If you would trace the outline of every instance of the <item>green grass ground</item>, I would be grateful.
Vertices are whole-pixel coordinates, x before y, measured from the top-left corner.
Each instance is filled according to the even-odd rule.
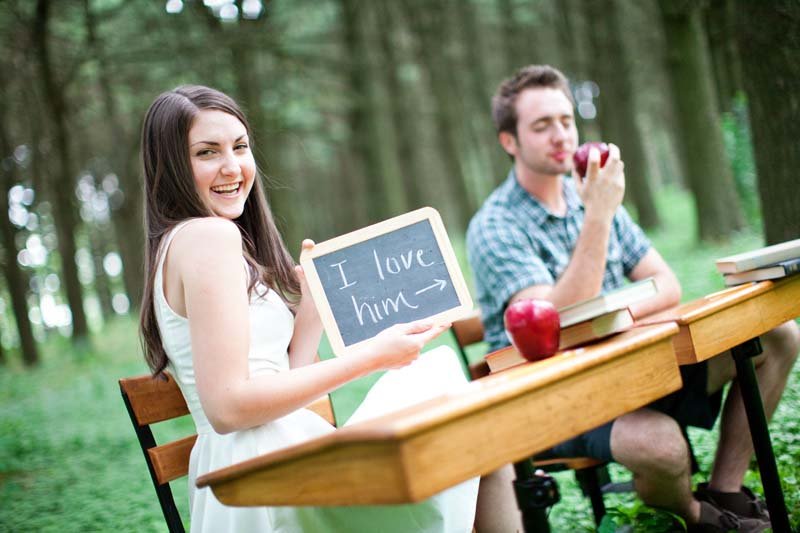
[[[117,378],[144,373],[146,368],[139,354],[135,319],[122,318],[107,325],[100,334],[94,336],[92,352],[75,352],[64,339],[54,338],[43,346],[43,364],[32,371],[13,365],[0,371],[0,531],[166,531],[165,525],[117,385]],[[696,245],[693,216],[687,196],[674,191],[662,192],[660,199],[668,229],[650,235],[655,244],[676,271],[683,284],[685,300],[722,289],[721,277],[714,272],[713,258],[762,244],[759,235],[745,232],[724,246]],[[800,524],[800,396],[800,370],[795,370],[771,429],[793,526]],[[569,472],[557,474],[563,501],[552,509],[551,523],[555,532],[590,531],[593,527],[588,501],[580,495]],[[606,498],[619,522],[632,522],[636,531],[658,531],[664,517],[644,508],[630,495]],[[347,418],[372,379],[364,379],[336,394],[334,400],[338,416]],[[713,452],[715,432],[691,431],[691,435],[703,472],[708,472]],[[175,438],[192,432],[191,420],[185,419],[157,429],[157,438]],[[172,483],[180,509],[185,517],[187,508],[185,479]],[[746,478],[749,485],[758,489],[758,474],[751,470]],[[625,480],[627,473],[621,468],[612,468],[612,477]],[[453,342],[448,334],[439,342]]]

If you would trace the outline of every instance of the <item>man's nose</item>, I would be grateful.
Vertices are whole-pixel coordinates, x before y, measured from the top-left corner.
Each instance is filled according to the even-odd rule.
[[[564,125],[559,122],[555,122],[554,124],[552,137],[555,142],[562,142],[566,139],[567,135],[567,129]]]

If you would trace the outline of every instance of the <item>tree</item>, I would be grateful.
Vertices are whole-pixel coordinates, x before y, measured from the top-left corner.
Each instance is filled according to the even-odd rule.
[[[679,135],[686,164],[685,172],[689,186],[693,194],[697,216],[699,237],[704,240],[717,240],[724,239],[743,226],[743,216],[735,190],[731,169],[724,149],[720,121],[711,81],[707,42],[703,30],[699,5],[689,1],[676,2],[669,0],[658,0],[668,48],[667,61],[680,131]]]
[[[75,262],[76,248],[75,235],[78,224],[73,199],[74,195],[73,160],[70,144],[67,101],[64,92],[64,80],[58,79],[54,68],[48,30],[51,14],[51,2],[47,0],[38,0],[32,34],[47,110],[53,125],[53,131],[57,162],[52,176],[50,189],[53,201],[53,212],[56,222],[59,253],[61,257],[62,271],[61,279],[66,291],[67,300],[72,314],[72,340],[80,344],[88,340],[88,327],[83,306],[83,292],[78,276],[77,266]]]
[[[144,233],[142,224],[130,224],[131,220],[141,219],[142,202],[141,195],[141,186],[138,180],[137,133],[125,123],[125,119],[119,111],[118,99],[112,79],[106,48],[97,32],[97,16],[91,8],[89,0],[84,0],[84,20],[86,31],[87,47],[96,64],[96,76],[102,101],[102,107],[107,120],[103,124],[110,138],[116,139],[121,147],[110,152],[110,163],[119,180],[119,192],[125,200],[111,205],[111,220],[116,237],[116,241],[123,264],[123,281],[132,309],[139,309],[143,289],[143,268],[142,251],[144,247]]]
[[[705,24],[713,70],[717,100],[721,112],[731,111],[735,96],[743,87],[741,58],[736,40],[736,8],[734,0],[710,0],[708,8],[705,12]]]
[[[410,29],[416,40],[415,55],[426,76],[435,108],[433,120],[436,131],[437,150],[445,167],[446,179],[451,189],[451,204],[456,224],[464,228],[477,207],[477,200],[471,193],[467,185],[467,176],[463,167],[461,137],[461,126],[456,100],[453,96],[453,89],[458,86],[454,78],[453,68],[444,51],[447,47],[451,33],[449,13],[441,0],[420,3],[419,0],[404,0],[403,5],[408,16]]]
[[[800,3],[794,0],[777,0],[769,3],[740,0],[737,4],[737,17],[736,32],[742,60],[744,85],[746,89],[753,136],[754,149],[766,241],[771,244],[800,237],[800,227],[798,223],[798,208],[800,201],[797,173],[800,168],[800,65],[797,58],[800,52]],[[752,21],[760,21],[756,26]]]
[[[596,23],[590,25],[590,36],[596,58],[592,63],[592,76],[600,86],[598,117],[605,139],[620,146],[625,166],[626,183],[633,203],[637,210],[639,224],[648,230],[657,227],[660,223],[651,188],[645,150],[643,142],[644,134],[637,119],[636,89],[633,85],[632,67],[628,52],[622,40],[623,30],[620,20],[621,15],[616,0],[591,0],[588,4],[587,16]],[[617,66],[613,70],[608,67],[612,63]]]
[[[17,181],[17,164],[11,155],[13,151],[13,146],[7,130],[5,114],[6,110],[5,106],[0,106],[0,213],[5,219],[0,221],[0,262],[2,266],[20,341],[23,363],[28,366],[32,366],[38,363],[39,356],[30,321],[28,317],[27,290],[29,286],[27,274],[21,269],[17,260],[18,250],[15,239],[16,235],[7,215],[9,211],[8,194],[9,190]],[[5,88],[6,82],[2,82],[2,93],[6,93]],[[3,100],[6,101],[7,94],[3,94]]]

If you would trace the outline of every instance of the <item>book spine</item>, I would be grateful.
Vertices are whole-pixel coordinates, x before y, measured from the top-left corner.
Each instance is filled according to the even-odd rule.
[[[800,261],[796,261],[783,265],[785,275],[788,276],[800,272]]]

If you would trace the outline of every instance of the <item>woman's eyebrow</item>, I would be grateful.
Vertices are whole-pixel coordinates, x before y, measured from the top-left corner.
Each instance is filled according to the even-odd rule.
[[[206,141],[202,140],[204,141],[198,141],[194,143],[191,144],[190,147],[195,145],[198,144],[206,144],[214,146],[219,146],[220,143],[219,143],[215,141]],[[245,133],[234,140],[234,143],[238,142],[245,138],[249,134]]]

